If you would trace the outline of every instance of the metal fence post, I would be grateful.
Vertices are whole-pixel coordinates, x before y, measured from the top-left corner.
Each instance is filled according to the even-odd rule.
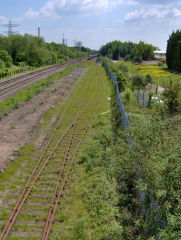
[[[144,92],[143,90],[142,101],[142,106],[144,109]]]

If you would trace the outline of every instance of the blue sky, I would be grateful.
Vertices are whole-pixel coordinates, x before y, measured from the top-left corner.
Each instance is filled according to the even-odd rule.
[[[168,38],[172,31],[177,29],[181,29],[181,0],[7,0],[1,2],[0,13],[0,24],[7,23],[10,18],[15,23],[19,24],[18,30],[20,34],[29,33],[37,36],[37,27],[41,26],[41,34],[48,43],[52,41],[61,42],[63,33],[65,33],[68,40],[68,45],[72,46],[75,40],[81,40],[85,46],[95,49],[99,49],[100,46],[110,41],[115,40],[139,42],[141,40],[159,47],[165,51]],[[0,33],[6,30],[0,25]]]

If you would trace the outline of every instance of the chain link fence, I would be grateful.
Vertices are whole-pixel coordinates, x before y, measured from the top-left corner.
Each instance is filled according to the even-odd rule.
[[[150,107],[150,103],[152,99],[150,98],[154,95],[153,94],[156,95],[162,94],[165,89],[162,87],[158,85],[153,84],[149,84],[146,89],[138,89],[137,94],[137,101],[140,106],[144,108],[146,108]],[[152,92],[152,95],[151,93]]]
[[[151,218],[151,220],[149,217],[149,213],[153,211],[154,210],[159,210],[160,208],[159,204],[158,204],[154,198],[150,193],[151,192],[146,192],[139,189],[137,189],[137,193],[139,200],[142,204],[142,209],[141,209],[145,215],[145,223],[149,223],[155,221],[159,224],[161,223],[161,227],[164,228],[166,225],[165,219],[162,218],[158,212],[156,215],[156,219]],[[111,70],[108,65],[104,62],[103,65],[108,73],[113,83],[116,87],[116,95],[117,103],[118,103],[122,118],[122,122],[123,126],[124,129],[128,128],[130,125],[129,121],[122,102],[121,99],[119,91],[118,86],[117,80],[114,73]],[[142,107],[148,107],[150,103],[151,97],[148,91],[148,90],[139,89],[138,92],[138,101]],[[141,172],[139,170],[138,172],[138,180],[140,183],[144,183]],[[152,87],[151,85],[152,91],[155,91],[155,93],[158,93],[158,87],[160,86],[153,85]],[[129,138],[127,141],[129,147],[131,148],[132,144],[132,142]],[[150,202],[149,206],[146,206],[147,197],[148,199],[149,197]],[[157,234],[155,234],[154,239],[159,240]]]
[[[107,71],[113,83],[114,85],[115,83],[116,91],[116,95],[117,103],[119,107],[121,113],[122,119],[122,124],[124,129],[129,127],[130,124],[126,113],[121,99],[118,87],[117,78],[116,80],[115,74],[114,74],[106,63],[103,64]]]
[[[147,90],[139,89],[138,88],[137,96],[137,100],[141,107],[146,108],[150,106],[151,95],[149,94]]]

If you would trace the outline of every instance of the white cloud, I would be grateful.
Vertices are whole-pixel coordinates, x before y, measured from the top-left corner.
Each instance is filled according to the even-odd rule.
[[[168,6],[177,4],[179,1],[180,0],[135,0],[133,1],[139,5],[144,5],[142,4],[153,6],[166,6],[166,5]]]
[[[51,17],[55,18],[60,17],[66,15],[91,15],[100,14],[108,11],[120,4],[124,3],[125,4],[133,4],[134,6],[135,2],[133,0],[129,0],[125,3],[125,1],[123,0],[49,0],[40,10],[36,11],[31,8],[23,15],[28,18],[47,17]]]
[[[181,10],[174,8],[173,11],[174,16],[177,17],[181,17]]]
[[[24,15],[26,16],[24,17],[31,18],[36,18],[40,16],[40,13],[38,11],[34,11],[31,7]]]
[[[0,16],[0,23],[4,24],[8,23],[9,19],[3,16]]]
[[[181,10],[174,8],[175,9],[163,8],[150,8],[144,9],[146,8],[142,9],[135,10],[131,12],[130,12],[125,16],[124,20],[128,21],[132,21],[142,19],[150,19],[148,18],[156,19],[160,19],[169,20],[169,19],[181,17]]]

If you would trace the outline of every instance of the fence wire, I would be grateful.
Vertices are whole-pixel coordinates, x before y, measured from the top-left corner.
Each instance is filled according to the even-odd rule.
[[[154,221],[154,220],[151,216],[151,219],[149,219],[149,212],[155,210],[159,210],[160,208],[159,204],[155,201],[154,197],[149,193],[138,189],[137,191],[138,197],[140,201],[142,204],[142,211],[144,212],[145,216],[145,221],[146,223],[150,223]],[[116,87],[116,95],[117,103],[118,103],[122,118],[122,122],[123,126],[124,129],[129,127],[130,125],[129,121],[122,102],[121,99],[118,87],[118,83],[114,73],[111,70],[108,65],[104,62],[103,65],[107,71],[113,83]],[[143,90],[139,89],[138,92],[138,96],[139,100],[143,107],[147,107],[149,105],[150,99],[150,95],[148,94]],[[160,223],[162,228],[166,227],[166,223],[165,219],[162,218],[158,212],[156,215],[156,220],[155,220],[159,225]],[[144,181],[139,171],[138,173],[138,181],[141,183],[145,182]],[[147,198],[148,196],[150,200],[150,202],[149,206],[146,207],[145,203]],[[131,148],[132,144],[132,142],[129,138],[127,141],[129,147]],[[156,233],[154,237],[155,240],[159,240],[159,239]]]
[[[118,83],[114,73],[113,73],[109,67],[106,63],[104,63],[104,67],[105,67],[113,83],[114,85],[115,83],[116,91],[116,99],[121,113],[122,119],[122,124],[124,129],[129,127],[130,124],[126,113],[121,99],[118,86]]]
[[[137,98],[137,100],[141,107],[145,108],[149,107],[150,103],[150,94],[148,94],[148,92],[142,89],[138,89]]]

